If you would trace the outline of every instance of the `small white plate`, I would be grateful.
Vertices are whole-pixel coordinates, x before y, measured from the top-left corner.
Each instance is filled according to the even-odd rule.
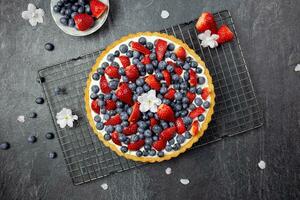
[[[53,6],[56,5],[59,0],[51,0],[50,5],[51,13],[54,20],[56,24],[61,30],[67,34],[74,36],[85,36],[93,33],[99,29],[105,22],[108,16],[109,10],[109,0],[102,0],[100,1],[107,5],[108,8],[107,9],[99,19],[95,20],[93,27],[85,31],[80,31],[78,30],[74,27],[65,26],[60,23],[60,18],[63,16],[58,13],[55,13],[53,10]]]

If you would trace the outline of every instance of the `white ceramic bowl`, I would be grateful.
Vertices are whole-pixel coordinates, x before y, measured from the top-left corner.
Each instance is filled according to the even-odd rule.
[[[94,26],[89,29],[85,31],[80,31],[78,30],[74,27],[65,26],[60,23],[60,18],[63,16],[58,13],[55,13],[53,10],[53,6],[56,5],[59,0],[51,0],[50,5],[51,13],[54,20],[56,24],[61,30],[67,34],[74,36],[85,36],[93,33],[99,29],[105,22],[108,16],[109,10],[109,0],[102,0],[100,1],[107,5],[108,8],[102,16],[96,20],[95,21]]]

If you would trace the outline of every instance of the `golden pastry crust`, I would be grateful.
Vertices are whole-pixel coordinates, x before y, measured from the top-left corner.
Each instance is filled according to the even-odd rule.
[[[214,111],[215,99],[214,87],[212,83],[212,79],[207,68],[206,68],[205,64],[197,54],[192,49],[188,47],[188,45],[184,43],[180,40],[170,35],[165,34],[156,32],[137,32],[139,33],[131,34],[125,36],[109,45],[101,54],[97,59],[91,71],[87,80],[87,83],[85,91],[85,106],[88,120],[94,132],[103,143],[104,145],[108,147],[119,155],[131,160],[143,162],[159,162],[173,158],[177,157],[180,154],[184,152],[188,149],[192,147],[193,144],[197,142],[199,138],[203,136],[204,132],[207,128],[212,116]],[[112,48],[126,41],[131,38],[140,37],[143,36],[155,36],[164,38],[168,39],[181,46],[204,68],[204,73],[208,81],[208,87],[210,91],[210,97],[211,105],[206,116],[204,121],[201,126],[197,135],[193,136],[187,143],[178,150],[171,153],[166,154],[162,157],[154,156],[156,157],[147,156],[149,157],[139,157],[126,153],[120,151],[118,146],[108,141],[104,140],[103,135],[96,127],[96,123],[95,123],[91,113],[91,109],[89,97],[89,90],[92,78],[92,76],[96,71],[101,61],[102,61]]]

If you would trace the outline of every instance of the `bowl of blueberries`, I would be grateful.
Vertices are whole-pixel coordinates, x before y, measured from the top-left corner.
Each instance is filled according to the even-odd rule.
[[[108,16],[109,10],[109,0],[51,0],[50,6],[51,8],[51,13],[54,20],[57,25],[61,30],[67,34],[74,36],[85,36],[93,33],[99,29],[105,22]]]

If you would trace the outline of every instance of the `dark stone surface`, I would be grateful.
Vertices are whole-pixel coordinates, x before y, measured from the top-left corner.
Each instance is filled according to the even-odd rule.
[[[300,128],[300,84],[299,73],[294,72],[294,65],[300,62],[300,0],[265,0],[261,1],[233,0],[220,1],[212,0],[188,1],[112,0],[110,16],[103,28],[94,34],[86,37],[72,37],[59,30],[50,15],[49,1],[27,0],[0,0],[0,9],[0,141],[10,141],[11,149],[0,152],[0,199],[132,199],[300,199],[300,175]],[[249,132],[187,153],[174,160],[137,169],[79,186],[73,186],[67,172],[57,139],[48,141],[44,134],[54,129],[46,104],[40,105],[35,104],[35,98],[42,95],[41,87],[36,83],[36,71],[44,66],[56,63],[94,51],[131,32],[150,30],[158,30],[169,25],[188,21],[196,17],[204,10],[218,11],[226,8],[231,11],[259,101],[264,112],[265,120],[263,127]],[[44,23],[33,28],[21,18],[21,12],[26,9],[29,1],[45,10]],[[18,116],[34,110],[39,116],[35,119],[28,118],[24,124],[16,122]],[[26,142],[27,137],[33,134],[38,136],[38,142],[30,145]],[[162,9],[170,11],[170,17],[164,21],[159,17]],[[45,50],[43,45],[48,42],[55,44],[55,50],[51,52]],[[256,164],[263,159],[267,164],[266,170],[260,170]],[[49,151],[58,151],[58,158],[53,160],[48,158]],[[189,178],[190,184],[185,186],[179,183],[179,178]],[[171,167],[173,171],[172,175],[167,176],[164,171],[166,167]],[[109,186],[108,191],[103,191],[100,186],[105,181]]]

